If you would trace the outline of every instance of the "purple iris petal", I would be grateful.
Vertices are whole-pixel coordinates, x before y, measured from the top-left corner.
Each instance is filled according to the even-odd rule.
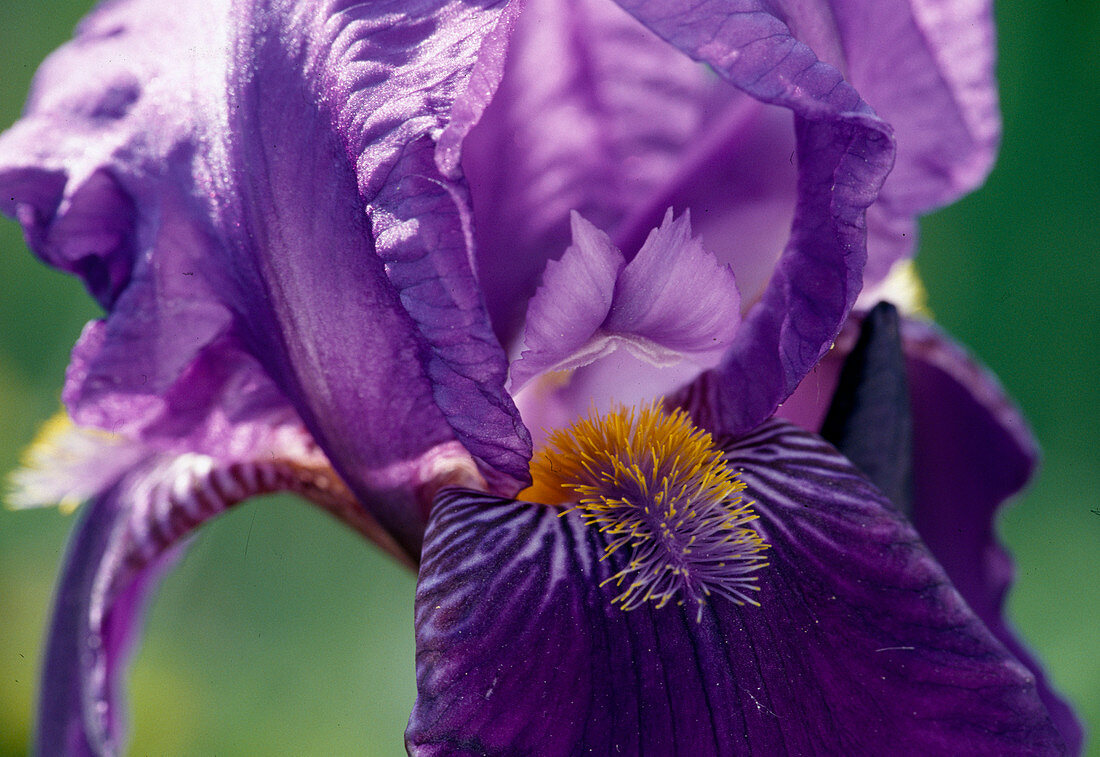
[[[674,606],[621,611],[609,602],[621,588],[599,583],[623,566],[621,552],[600,561],[608,537],[561,510],[453,490],[440,495],[427,534],[417,599],[418,699],[406,734],[411,753],[424,755],[504,753],[573,754],[580,746],[595,753],[740,754],[874,753],[888,747],[892,753],[1059,754],[1063,746],[1036,692],[1034,678],[993,638],[960,597],[906,520],[828,444],[785,423],[771,422],[724,447],[760,517],[757,528],[770,545],[768,566],[759,571],[759,608],[711,597],[697,625],[694,609]]]
[[[430,130],[441,128],[448,105],[463,85],[481,36],[494,19],[453,7],[446,26],[430,12],[405,5],[396,26],[383,8],[358,6],[339,15],[337,24],[295,23],[291,13],[260,13],[238,48],[245,61],[231,101],[230,177],[243,179],[216,191],[225,200],[224,225],[242,230],[232,235],[233,300],[241,304],[249,345],[292,399],[336,466],[391,530],[415,548],[423,514],[408,506],[406,465],[455,439],[502,476],[525,479],[525,432],[503,388],[505,361],[483,315],[468,261],[465,209],[460,187],[448,185],[435,168]]]
[[[1042,669],[1005,619],[1005,602],[1015,574],[1011,559],[992,528],[998,508],[1025,485],[1034,469],[1039,453],[1026,423],[994,377],[933,325],[910,321],[905,328],[914,417],[914,524],[972,609],[990,629],[1037,677],[1041,697],[1073,754],[1081,752],[1083,729],[1069,706],[1051,688]]]
[[[692,233],[689,211],[674,220],[673,210],[669,208],[660,226],[650,232],[640,250],[624,269],[619,280],[607,326],[611,331],[636,334],[668,350],[683,354],[702,364],[719,361],[726,351],[740,321],[740,297],[733,273],[729,267],[718,262]]]
[[[993,524],[998,510],[1029,481],[1038,457],[1038,450],[1027,424],[993,375],[934,325],[921,321],[903,320],[901,333],[910,387],[914,436],[912,520],[919,533],[973,611],[991,631],[1036,677],[1040,695],[1073,754],[1080,751],[1082,728],[1068,705],[1053,691],[1041,667],[1005,620],[1004,603],[1014,575],[1010,558],[997,539]],[[855,339],[855,322],[841,336],[834,351],[814,369],[779,414],[807,428],[819,427],[836,382],[841,362]]]
[[[574,211],[572,218],[573,243],[559,260],[548,263],[542,277],[542,285],[529,304],[524,335],[525,349],[510,369],[510,389],[517,393],[534,376],[548,370],[570,369],[590,363],[611,350],[610,337],[599,334],[612,307],[616,283],[626,263],[622,254],[605,234]]]
[[[710,6],[685,7],[677,14],[659,13],[656,5],[625,6],[680,48],[714,65],[720,73],[766,102],[788,105],[795,111],[800,169],[799,193],[792,238],[760,303],[750,314],[724,365],[717,369],[716,380],[704,385],[709,394],[705,427],[730,431],[744,430],[771,414],[827,349],[857,295],[863,264],[863,210],[869,205],[893,159],[888,129],[871,117],[856,93],[841,80],[835,70],[817,60],[810,49],[792,37],[781,21],[762,11],[743,13],[743,24],[729,24]]]
[[[676,363],[684,357],[705,365],[719,361],[731,342],[740,319],[739,295],[732,272],[714,259],[691,234],[690,220],[686,214],[675,220],[670,208],[661,226],[654,230],[629,265],[607,236],[574,211],[572,218],[573,242],[560,260],[549,262],[540,288],[530,303],[526,322],[524,351],[511,370],[511,391],[519,391],[530,378],[545,371],[573,370],[598,360],[621,346],[658,367]]]
[[[290,487],[313,497],[400,555],[417,554],[431,493],[474,458],[492,493],[511,494],[526,480],[531,441],[504,386],[506,357],[544,264],[567,248],[569,210],[580,210],[610,237],[585,229],[562,261],[550,267],[529,311],[528,346],[516,380],[567,361],[607,334],[645,340],[634,347],[692,353],[717,367],[683,395],[700,423],[718,431],[743,432],[766,420],[814,367],[836,336],[861,286],[911,249],[914,215],[959,195],[985,176],[998,136],[988,4],[896,3],[621,0],[622,9],[597,0],[324,2],[161,3],[123,0],[101,6],[40,72],[27,116],[0,140],[0,208],[17,218],[42,259],[81,278],[109,315],[87,328],[75,350],[64,396],[76,418],[148,446],[145,457],[97,496],[73,543],[60,590],[43,685],[42,751],[114,751],[120,729],[112,695],[142,593],[170,546],[204,519],[252,493]],[[606,606],[615,589],[597,584],[617,566],[595,560],[602,537],[541,508],[466,494],[441,499],[420,587],[421,693],[409,740],[424,751],[637,746],[637,739],[686,753],[735,751],[745,739],[762,752],[865,751],[888,741],[916,751],[1055,752],[1058,743],[1020,661],[1039,675],[1039,693],[1070,745],[1080,744],[1079,727],[1000,618],[1010,571],[989,527],[994,508],[1026,479],[1034,454],[987,380],[936,339],[916,336],[912,370],[918,400],[916,526],[974,611],[966,608],[911,529],[844,461],[814,439],[771,424],[730,446],[752,489],[775,557],[759,611],[714,602],[700,626],[679,610],[620,612]],[[565,414],[633,381],[661,394],[630,362],[584,367],[546,409]],[[314,471],[265,462],[288,428],[309,454],[315,438],[356,493],[320,491]],[[671,218],[643,244],[667,207],[694,209],[702,246]],[[978,457],[941,412],[949,404],[987,446]],[[738,272],[750,311],[735,337],[739,303],[730,272],[701,253],[705,247]],[[525,707],[530,680],[512,675],[524,663],[550,699]],[[894,131],[902,153],[889,183]]]
[[[752,427],[769,416],[824,353],[837,334],[859,290],[865,257],[863,213],[874,197],[894,158],[890,129],[876,118],[834,68],[819,61],[809,47],[795,39],[782,21],[753,3],[734,16],[716,4],[621,2],[622,6],[663,37],[698,60],[709,63],[722,77],[763,101],[788,107],[794,111],[799,169],[798,194],[791,238],[759,303],[750,310],[725,362],[710,380],[697,385],[706,398],[692,402],[701,426],[734,433]]]
[[[89,504],[68,547],[53,610],[53,619],[46,645],[39,702],[37,748],[39,754],[61,754],[75,756],[117,754],[124,727],[119,709],[120,674],[127,661],[133,637],[139,630],[146,590],[161,561],[147,565],[147,576],[134,581],[106,602],[97,583],[102,562],[112,549],[117,523],[124,518],[116,489],[111,489]],[[93,605],[99,617],[93,622]]]
[[[217,409],[191,406],[185,419],[166,418],[165,397],[210,395],[208,369],[245,352],[269,379],[262,396],[293,406],[360,497],[415,553],[424,517],[405,474],[453,446],[478,458],[489,481],[501,491],[514,491],[525,479],[530,440],[503,386],[507,363],[485,316],[470,264],[470,218],[464,189],[436,168],[435,140],[448,126],[452,106],[461,110],[456,134],[468,129],[492,91],[516,9],[471,7],[461,2],[334,5],[304,13],[292,4],[189,4],[179,7],[133,0],[103,6],[82,23],[76,41],[56,52],[38,76],[26,117],[0,140],[0,184],[4,210],[22,220],[30,242],[45,260],[80,275],[110,313],[104,323],[89,328],[77,349],[65,395],[77,420],[153,440],[150,428],[202,424],[194,418]]]
[[[616,245],[625,250],[636,247],[667,206],[692,207],[705,245],[734,267],[748,302],[755,301],[778,256],[796,186],[783,171],[795,149],[788,124],[757,102],[675,59],[643,27],[632,26],[598,3],[532,3],[518,27],[501,90],[469,140],[465,165],[473,186],[482,277],[497,333],[507,342],[515,336],[523,300],[532,293],[543,262],[567,246],[566,209],[577,208],[609,232]],[[992,76],[992,30],[987,3],[945,6],[920,3],[871,4],[851,2],[827,5],[804,3],[778,4],[773,17],[753,4],[722,29],[777,28],[781,33],[746,50],[730,81],[769,103],[783,100],[752,67],[798,39],[843,73],[880,114],[900,125],[899,174],[907,177],[887,184],[890,194],[870,209],[870,279],[878,280],[895,260],[912,249],[913,215],[946,202],[976,185],[988,170],[997,142],[996,92]],[[801,332],[825,313],[812,312],[789,326],[761,314],[759,335],[744,339],[770,341],[779,329],[778,360],[765,351],[769,381],[793,390],[790,378],[809,363],[801,355],[815,339]],[[650,26],[667,38],[679,34],[680,48],[691,51],[689,16],[653,3],[632,10],[643,22],[651,7],[659,20]],[[547,72],[542,60],[565,60],[568,64]],[[715,28],[722,26],[728,8],[715,9]],[[769,78],[783,92],[784,71]],[[719,54],[713,44],[699,55]]]
[[[833,445],[895,505],[904,513],[911,513],[912,485],[912,412],[905,359],[900,333],[900,316],[892,303],[880,302],[863,316],[859,336],[846,358],[838,376],[837,388],[830,399],[828,411],[817,433]]]
[[[567,211],[575,208],[609,232],[620,249],[636,248],[667,207],[691,207],[707,248],[734,267],[749,302],[764,284],[787,235],[795,191],[794,172],[788,160],[795,148],[789,119],[694,67],[654,40],[652,33],[597,2],[533,2],[518,24],[501,90],[468,141],[465,167],[473,185],[483,283],[497,330],[505,342],[516,334],[524,300],[532,294],[543,260],[557,256],[568,241]],[[769,7],[820,59],[836,67],[882,117],[898,129],[899,153],[894,175],[869,213],[869,279],[878,280],[895,260],[911,251],[915,236],[913,216],[946,203],[978,185],[990,167],[1000,133],[993,74],[993,33],[988,2],[778,3]],[[561,62],[550,70],[545,60]]]
[[[299,428],[297,445],[289,428],[283,434],[268,436],[269,441],[291,442],[284,447],[254,447],[253,458],[229,461],[198,454],[166,455],[148,450],[125,471],[110,481],[86,507],[69,549],[59,583],[45,657],[38,723],[38,750],[40,754],[109,755],[120,753],[123,734],[121,707],[123,673],[131,641],[143,616],[143,597],[154,584],[173,553],[199,525],[245,499],[263,493],[290,490],[310,499],[400,558],[402,550],[360,506],[315,450],[301,444],[306,437]]]
[[[525,302],[534,292],[546,260],[559,257],[570,241],[569,212],[575,210],[608,234],[629,255],[635,252],[672,202],[656,208],[637,239],[625,244],[618,234],[623,221],[677,170],[681,154],[697,137],[704,118],[701,106],[726,87],[609,2],[597,0],[531,0],[516,26],[500,90],[465,143],[463,164],[474,197],[479,273],[497,333],[506,344],[521,336]]]
[[[911,252],[916,238],[914,217],[950,202],[981,184],[992,165],[1001,134],[993,63],[995,51],[992,3],[985,0],[958,2],[848,0],[826,3],[792,0],[779,3],[780,13],[797,36],[811,46],[821,59],[835,66],[880,116],[893,125],[898,145],[897,161],[874,206],[868,211],[869,257],[867,281],[880,280],[892,263]]]

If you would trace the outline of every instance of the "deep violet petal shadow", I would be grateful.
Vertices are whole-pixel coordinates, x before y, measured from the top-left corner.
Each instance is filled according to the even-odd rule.
[[[913,523],[977,615],[1037,678],[1041,696],[1069,747],[1069,754],[1079,754],[1085,739],[1082,724],[1066,701],[1056,692],[1038,662],[1006,617],[1006,600],[1016,573],[1012,559],[993,529],[998,510],[1030,480],[1040,456],[1029,428],[994,376],[932,324],[911,321],[903,324],[914,414],[914,484]]]
[[[850,464],[819,438],[773,420],[746,436],[723,445],[756,503],[761,530],[771,545],[769,566],[759,571],[761,608],[712,600],[699,624],[681,607],[623,613],[609,604],[617,589],[597,585],[618,568],[619,556],[600,562],[604,537],[554,509],[450,489],[439,497],[427,535],[416,603],[418,698],[406,735],[411,755],[538,754],[665,754],[874,754],[924,755],[950,752],[987,755],[1062,754],[1064,747],[1036,693],[1034,679],[992,636],[964,604],[910,526]]]
[[[845,360],[824,421],[819,433],[871,480],[884,495],[904,513],[911,514],[912,486],[912,413],[900,329],[900,318],[895,306],[881,301],[862,320],[859,338]]]

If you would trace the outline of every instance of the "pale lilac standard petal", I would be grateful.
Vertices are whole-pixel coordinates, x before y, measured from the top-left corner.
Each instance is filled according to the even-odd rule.
[[[788,109],[763,103],[721,81],[708,92],[701,93],[695,107],[707,115],[695,140],[683,151],[675,171],[667,175],[664,183],[635,207],[615,239],[625,250],[639,245],[667,207],[688,208],[692,214],[692,226],[706,249],[735,271],[744,308],[760,299],[790,234],[797,193],[796,145],[791,113]]]
[[[601,60],[622,21],[588,3],[556,3],[551,9],[534,2],[519,27],[502,90],[481,127],[472,133],[467,169],[481,206],[506,216],[502,225],[487,212],[478,230],[487,292],[498,331],[507,341],[522,311],[516,304],[533,292],[541,262],[565,245],[565,210],[578,207],[608,231],[620,249],[635,249],[669,205],[694,208],[698,230],[709,250],[734,266],[748,301],[756,300],[787,236],[795,192],[793,167],[788,160],[795,150],[789,123],[732,88],[718,86],[690,68],[661,61],[666,52],[639,33],[622,36],[635,42],[623,65],[637,70],[652,91],[637,99],[653,111],[636,122],[653,131],[654,138],[634,144],[630,164],[613,167],[622,132],[614,127],[615,98],[598,96],[617,87]],[[915,216],[947,203],[978,185],[990,168],[1000,133],[992,62],[994,46],[988,1],[867,3],[856,1],[831,4],[791,2],[776,4],[775,14],[824,61],[834,66],[898,133],[898,162],[878,201],[868,209],[868,281],[881,280],[893,262],[911,253],[916,236]],[[580,61],[585,70],[554,90],[540,61],[552,58]],[[583,128],[555,128],[554,112],[571,123],[604,121],[599,139],[587,139]],[[652,178],[632,185],[630,192],[608,192],[629,171]],[[573,32],[569,24],[592,30],[608,24],[607,33]],[[529,250],[534,260],[512,258],[517,248]],[[665,73],[649,70],[648,61],[663,64]],[[618,82],[635,80],[616,70]],[[537,181],[553,174],[559,181]]]
[[[836,69],[820,61],[764,3],[749,2],[731,16],[727,7],[717,3],[666,2],[620,0],[620,5],[668,41],[696,59],[710,64],[725,80],[763,101],[794,110],[799,175],[798,196],[790,239],[759,302],[749,312],[724,363],[693,387],[694,397],[687,401],[702,426],[719,431],[741,432],[769,417],[829,348],[859,292],[866,256],[864,215],[892,165],[894,153],[891,129],[876,117]]]
[[[505,63],[517,21],[527,4],[527,0],[508,0],[507,5],[493,29],[485,36],[464,92],[457,97],[450,111],[450,119],[438,140],[435,155],[437,167],[449,179],[456,180],[461,177],[461,160],[463,143],[472,128],[476,125],[495,94],[503,76]]]
[[[167,14],[162,6],[141,0],[125,0],[101,6],[79,24],[75,40],[54,52],[38,70],[23,118],[0,137],[0,209],[22,222],[29,244],[46,262],[80,276],[98,301],[108,309],[128,282],[132,270],[161,231],[192,227],[192,238],[176,240],[171,256],[179,261],[206,252],[208,224],[196,223],[189,176],[200,122],[214,117],[219,92],[224,92],[224,54],[228,30],[224,17],[229,4],[223,0],[177,7]]]
[[[989,0],[906,0],[902,2],[877,2],[873,0],[841,0],[830,3],[785,0],[778,3],[779,13],[797,36],[812,47],[819,57],[838,68],[882,118],[894,127],[899,149],[896,165],[868,219],[870,234],[868,280],[881,279],[893,262],[911,253],[915,240],[914,216],[947,204],[979,185],[989,172],[999,144],[1000,120],[994,68],[995,46],[992,4]]]
[[[694,142],[711,109],[722,109],[715,90],[725,87],[714,76],[666,44],[618,8],[602,0],[531,0],[515,27],[501,87],[464,144],[463,168],[471,185],[478,250],[478,271],[495,329],[505,345],[521,338],[525,303],[533,295],[546,262],[560,256],[570,240],[569,211],[576,210],[611,236],[631,256],[672,203],[666,201],[640,222],[639,236],[626,243],[618,236],[623,220],[677,172],[679,156]]]
[[[525,332],[525,348],[510,370],[510,390],[517,393],[534,376],[549,370],[568,370],[591,362],[612,348],[607,337],[597,333],[609,318],[617,279],[625,264],[625,258],[605,234],[574,211],[571,215],[573,243],[559,260],[547,263],[541,286],[529,303]]]
[[[991,635],[965,604],[905,519],[829,445],[784,423],[768,422],[751,434],[723,445],[760,514],[759,531],[771,545],[768,565],[759,571],[759,608],[711,596],[698,623],[693,608],[647,606],[624,613],[609,601],[622,587],[602,583],[628,559],[619,552],[600,560],[609,537],[557,509],[452,490],[440,496],[428,530],[416,604],[418,699],[405,736],[411,755],[460,755],[536,752],[543,755],[644,753],[680,755],[875,753],[887,745],[899,756],[949,752],[995,755],[1062,754],[1064,747],[1037,695],[1033,678]]]
[[[429,348],[423,360],[433,399],[458,440],[492,472],[507,480],[499,486],[505,491],[524,481],[531,442],[504,387],[507,361],[491,330],[471,266],[472,240],[464,186],[443,181],[435,165],[436,136],[450,125],[452,108],[458,103],[457,134],[468,128],[492,93],[500,73],[507,34],[519,9],[501,1],[475,8],[463,2],[428,2],[359,3],[342,11],[336,26],[307,21],[305,31],[312,39],[314,61],[332,73],[314,83],[316,100],[331,100],[340,140],[355,162],[359,193],[365,201],[376,253],[403,306]],[[385,445],[401,445],[407,421],[383,408],[375,412],[376,440]],[[390,391],[387,403],[406,403],[405,398]],[[454,171],[457,156],[440,160]],[[390,377],[388,386],[401,386]]]
[[[704,367],[710,367],[721,359],[732,341],[740,321],[740,296],[733,272],[705,250],[699,238],[693,236],[689,212],[673,219],[673,209],[669,208],[659,228],[653,230],[638,253],[623,270],[616,287],[615,298],[606,328],[614,333],[635,335],[668,351],[685,355]]]
[[[152,3],[129,1],[101,6],[79,25],[76,39],[49,57],[36,76],[25,116],[0,138],[0,181],[3,210],[22,222],[30,246],[47,262],[79,276],[103,307],[122,314],[109,323],[90,326],[77,352],[66,392],[73,413],[108,429],[139,428],[156,416],[160,394],[172,386],[203,347],[224,332],[232,316],[215,296],[201,262],[218,244],[189,178],[196,158],[199,122],[216,112],[218,91],[224,92],[225,2],[178,7],[170,13]]]
[[[660,227],[654,230],[629,265],[608,237],[575,211],[571,215],[574,242],[559,261],[548,263],[542,285],[529,305],[525,335],[525,349],[511,371],[511,390],[516,393],[535,375],[548,371],[571,371],[588,365],[623,347],[649,364],[663,367],[677,364],[685,358],[705,367],[717,364],[732,341],[739,322],[739,294],[732,272],[709,254],[692,234],[688,214],[674,220],[671,207]]]
[[[63,399],[77,423],[137,438],[146,436],[146,429],[167,414],[165,395],[174,389],[188,393],[192,388],[188,379],[196,372],[189,370],[210,343],[218,340],[229,326],[230,315],[222,307],[200,301],[170,300],[159,303],[154,292],[140,287],[128,288],[118,302],[117,318],[88,322],[75,346],[67,372]],[[211,408],[197,406],[197,418],[187,418],[191,423],[200,423]],[[153,312],[174,316],[177,320],[146,317]]]
[[[15,217],[23,224],[29,245],[49,264],[82,278],[91,295],[104,307],[109,309],[129,280],[134,254],[132,232],[137,220],[134,204],[108,172],[100,170],[92,174],[76,189],[64,196],[65,179],[58,171],[16,169],[3,178],[11,190],[0,205],[6,213]],[[56,212],[64,213],[55,221],[46,217]]]

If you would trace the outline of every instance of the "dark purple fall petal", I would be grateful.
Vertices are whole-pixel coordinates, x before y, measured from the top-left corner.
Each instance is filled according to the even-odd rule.
[[[331,470],[303,466],[309,460],[282,458],[283,451],[255,449],[255,460],[226,463],[204,455],[162,455],[150,452],[87,504],[68,550],[56,593],[52,624],[46,646],[38,720],[37,753],[44,755],[95,755],[99,757],[121,754],[123,741],[123,676],[131,643],[143,616],[143,599],[191,532],[205,521],[251,496],[277,491],[293,491],[313,501],[399,557],[402,551],[363,510]]]
[[[133,581],[106,604],[96,598],[99,569],[109,550],[122,507],[114,489],[107,490],[83,510],[80,522],[68,546],[53,609],[52,623],[46,644],[37,717],[36,754],[97,757],[119,753],[124,727],[120,704],[120,674],[127,661],[133,636],[139,632],[148,580],[144,577]],[[159,563],[170,559],[167,554],[145,568],[149,579],[161,570]],[[93,605],[101,617],[92,621]]]
[[[935,327],[921,322],[909,322],[904,330],[914,415],[914,479],[913,523],[964,598],[995,636],[1032,671],[1038,681],[1040,695],[1073,755],[1081,752],[1083,728],[1068,704],[1052,689],[1040,665],[1005,618],[1005,604],[1015,573],[1012,561],[993,529],[998,508],[1027,484],[1038,459],[1038,449],[1025,421],[993,375]]]
[[[1042,669],[1005,619],[1004,604],[1014,573],[1010,557],[995,535],[994,525],[998,510],[1026,485],[1038,460],[1038,448],[1025,420],[994,377],[951,338],[927,322],[903,319],[900,326],[913,416],[913,496],[910,516],[918,532],[960,593],[989,629],[1036,677],[1040,695],[1073,755],[1080,752],[1082,728],[1069,706],[1052,689]],[[818,428],[824,416],[827,398],[833,397],[841,362],[855,341],[856,319],[837,341],[837,349],[819,364],[780,413],[806,428]]]
[[[543,754],[869,754],[888,746],[892,754],[1038,755],[1063,753],[1062,743],[1036,693],[1033,677],[994,639],[959,596],[906,520],[843,458],[820,439],[780,422],[768,422],[746,437],[726,442],[725,450],[755,503],[761,533],[771,545],[768,567],[759,571],[761,607],[743,606],[712,598],[697,625],[693,608],[640,609],[624,613],[609,603],[618,588],[598,585],[619,567],[619,555],[600,562],[606,537],[558,509],[453,490],[439,496],[427,534],[416,605],[418,697],[406,736],[412,755]]]

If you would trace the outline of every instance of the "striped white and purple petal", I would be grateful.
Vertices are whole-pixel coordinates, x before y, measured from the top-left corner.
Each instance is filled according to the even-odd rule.
[[[418,699],[406,735],[411,755],[524,754],[866,754],[871,753],[1062,754],[1065,747],[1038,695],[1033,675],[1002,646],[960,596],[908,521],[850,463],[820,438],[780,421],[770,421],[745,436],[718,440],[729,465],[736,471],[760,519],[753,526],[769,545],[768,566],[758,571],[757,606],[711,595],[697,620],[694,605],[643,606],[626,612],[612,603],[620,589],[609,581],[630,559],[619,550],[600,560],[612,536],[562,509],[450,489],[438,496],[427,534],[416,603]]]
[[[83,479],[87,465],[100,465],[100,489],[83,509],[60,574],[46,646],[39,701],[36,748],[41,755],[113,755],[122,753],[124,733],[123,677],[132,642],[140,628],[146,597],[198,526],[248,498],[274,492],[293,491],[327,511],[402,560],[403,549],[370,517],[304,434],[298,434],[307,444],[255,449],[255,457],[228,461],[197,453],[164,453],[138,444],[107,438],[100,432],[69,427],[43,443],[55,446],[49,482],[43,480],[44,473],[28,472],[15,482],[23,485],[24,505],[30,497],[56,500],[63,492],[47,490],[49,485],[66,487],[65,465]],[[127,459],[127,465],[103,465],[103,459]],[[37,455],[37,462],[47,462],[48,453]],[[288,429],[283,440],[295,436]]]

